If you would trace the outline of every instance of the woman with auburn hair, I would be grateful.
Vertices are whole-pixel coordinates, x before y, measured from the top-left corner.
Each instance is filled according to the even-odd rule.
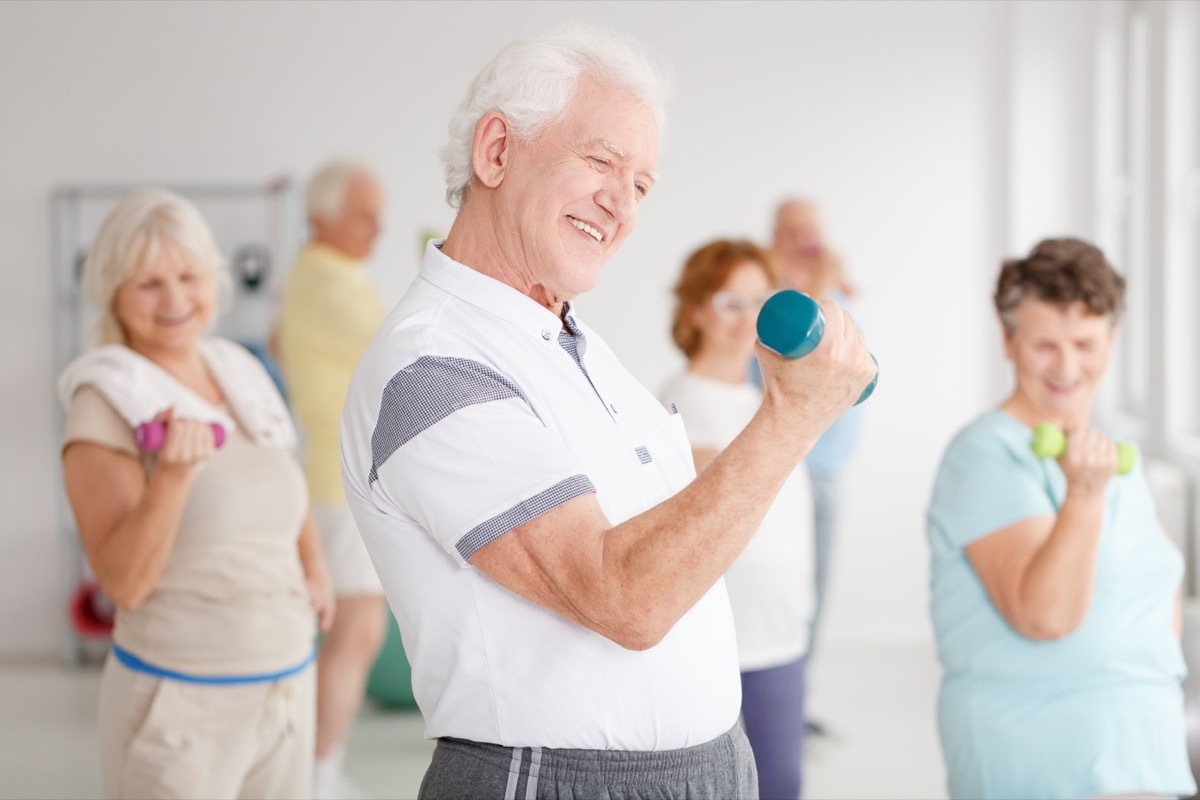
[[[65,485],[84,551],[103,590],[118,606],[111,653],[105,666],[99,708],[104,796],[109,797],[293,798],[310,794],[315,722],[313,663],[314,614],[327,629],[333,614],[333,596],[311,519],[303,475],[292,453],[296,440],[286,408],[265,370],[249,352],[229,341],[204,335],[215,313],[217,286],[229,280],[208,226],[190,202],[165,190],[149,188],[132,192],[105,218],[84,266],[84,290],[101,315],[96,346],[70,364],[58,381],[67,416],[62,456]]]
[[[814,607],[811,491],[803,463],[790,476],[753,538],[724,576],[734,615],[742,684],[742,720],[758,766],[760,797],[794,800],[800,796],[802,780],[801,752],[806,728],[804,708],[806,659],[809,628]],[[698,472],[730,443],[758,410],[763,393],[749,378],[755,352],[757,314],[777,283],[772,255],[749,241],[718,240],[700,248],[688,258],[675,288],[676,304],[672,328],[675,343],[688,359],[686,370],[669,381],[659,396],[666,405],[675,405],[683,417]]]
[[[1182,686],[1185,667],[1180,644],[1180,587],[1184,569],[1182,556],[1163,530],[1144,471],[1129,444],[1119,475],[1119,445],[1091,426],[1096,391],[1108,365],[1124,300],[1124,281],[1096,247],[1074,238],[1041,241],[1027,257],[1004,262],[993,297],[1014,379],[1012,394],[957,433],[944,454],[929,507],[927,532],[931,551],[931,611],[943,673],[937,715],[951,798],[1064,798],[1190,796],[1196,788],[1189,768]],[[1054,447],[1034,449],[1035,429],[1046,422],[1058,440]]]

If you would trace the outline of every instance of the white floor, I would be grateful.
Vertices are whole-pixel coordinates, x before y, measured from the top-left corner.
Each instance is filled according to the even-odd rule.
[[[810,739],[806,760],[806,798],[919,798],[926,800],[946,797],[933,715],[939,669],[931,647],[830,646],[815,660],[810,677],[811,715],[829,727],[831,736]],[[0,798],[99,798],[99,771],[94,720],[99,667],[70,668],[50,663],[37,665],[0,664]],[[414,798],[433,746],[421,738],[422,722],[416,712],[384,712],[366,707],[352,734],[347,762],[347,774],[372,798]]]

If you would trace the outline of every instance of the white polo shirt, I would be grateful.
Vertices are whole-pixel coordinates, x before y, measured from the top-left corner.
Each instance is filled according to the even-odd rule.
[[[609,520],[616,525],[668,499],[695,477],[691,453],[679,414],[671,414],[623,368],[608,347],[571,312],[566,327],[558,316],[519,292],[448,258],[437,247],[428,246],[421,273],[386,321],[356,369],[344,408],[341,439],[344,482],[349,502],[400,628],[428,738],[447,736],[503,745],[647,751],[673,749],[705,743],[730,730],[740,713],[740,684],[733,621],[724,581],[718,581],[656,647],[634,652],[503,588],[467,562],[481,546],[574,497],[593,491]]]

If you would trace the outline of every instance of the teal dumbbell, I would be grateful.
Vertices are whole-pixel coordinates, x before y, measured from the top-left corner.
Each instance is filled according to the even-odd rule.
[[[1031,447],[1034,453],[1042,458],[1060,458],[1066,450],[1066,436],[1062,429],[1054,423],[1044,422],[1035,426]],[[1117,461],[1116,474],[1123,475],[1129,473],[1133,468],[1136,462],[1136,451],[1132,444],[1125,442],[1117,442]]]
[[[825,328],[825,318],[819,304],[807,295],[793,290],[783,290],[771,296],[761,309],[757,321],[757,332],[760,342],[770,350],[788,359],[802,358],[816,348],[820,342]],[[878,365],[876,360],[876,374],[857,401],[856,405],[867,399],[875,389],[878,379]]]

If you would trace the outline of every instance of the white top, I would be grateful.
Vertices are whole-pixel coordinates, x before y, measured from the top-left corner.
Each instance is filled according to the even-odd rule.
[[[519,292],[448,258],[429,245],[420,274],[382,327],[357,367],[346,400],[340,437],[347,498],[396,617],[413,671],[413,689],[430,738],[448,736],[503,745],[646,751],[675,749],[707,742],[730,730],[739,716],[740,690],[732,616],[723,580],[716,583],[655,648],[633,652],[499,586],[467,562],[477,549],[525,522],[577,496],[594,491],[607,518],[616,525],[668,499],[695,476],[681,418],[668,412],[626,371],[601,339],[569,311],[566,328],[558,316]]]
[[[747,547],[726,573],[725,578],[734,615],[740,666],[743,671],[759,670],[792,662],[807,652],[810,625],[815,605],[813,570],[813,519],[811,485],[803,462],[790,475]],[[761,402],[761,391],[751,383],[732,384],[685,372],[669,381],[660,396],[668,407],[674,402],[685,422],[689,440],[695,449],[721,450],[728,446],[755,414]]]

